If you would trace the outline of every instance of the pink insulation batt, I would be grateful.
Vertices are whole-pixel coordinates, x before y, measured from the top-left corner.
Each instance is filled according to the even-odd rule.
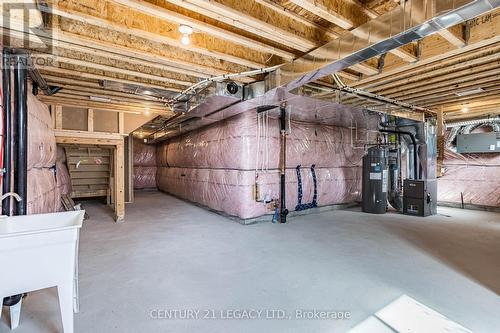
[[[56,142],[54,132],[52,126],[52,120],[47,106],[38,100],[33,94],[28,94],[28,174],[27,213],[32,214],[45,213],[58,211],[60,207],[60,193],[56,182],[54,165],[56,164]]]
[[[62,195],[69,195],[71,192],[71,180],[66,161],[66,154],[64,148],[58,146],[57,149],[56,172],[56,181],[59,192]]]
[[[443,177],[439,178],[438,183],[438,200],[442,202],[461,203],[461,193],[463,193],[463,200],[465,204],[470,204],[482,206],[500,207],[500,154],[458,154],[446,148],[443,166],[445,170]]]
[[[139,189],[156,188],[156,175],[157,171],[156,162],[156,147],[153,145],[149,145],[145,144],[140,140],[134,139],[133,144],[134,170],[133,174],[134,184],[134,189]]]
[[[173,138],[159,146],[157,151],[158,171],[157,181],[159,189],[185,199],[243,219],[253,218],[272,212],[266,204],[255,201],[255,190],[256,176],[261,199],[268,198],[275,199],[279,198],[279,160],[280,150],[279,125],[277,119],[269,118],[269,126],[267,140],[262,131],[259,141],[257,116],[255,112],[246,112],[198,130]],[[291,121],[291,132],[287,138],[286,202],[289,210],[294,210],[297,203],[298,190],[297,186],[296,165],[302,165],[303,203],[311,202],[313,195],[313,181],[310,169],[312,163],[316,165],[319,206],[360,201],[362,171],[361,163],[364,150],[351,146],[351,129],[321,124]]]

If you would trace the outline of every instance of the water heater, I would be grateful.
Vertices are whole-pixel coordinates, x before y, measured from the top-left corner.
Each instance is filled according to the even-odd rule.
[[[362,193],[362,208],[363,212],[377,214],[383,214],[387,212],[387,207],[388,177],[389,179],[387,159],[388,161],[388,148],[386,147],[378,146],[369,148],[367,153],[363,159],[363,170]]]

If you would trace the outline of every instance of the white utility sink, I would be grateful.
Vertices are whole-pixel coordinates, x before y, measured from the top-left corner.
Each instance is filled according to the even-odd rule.
[[[0,217],[0,302],[5,297],[57,286],[64,333],[73,333],[73,309],[77,310],[77,302],[73,302],[77,295],[77,265],[79,230],[83,224],[84,210],[46,214],[6,217]],[[11,323],[13,329],[17,323]]]

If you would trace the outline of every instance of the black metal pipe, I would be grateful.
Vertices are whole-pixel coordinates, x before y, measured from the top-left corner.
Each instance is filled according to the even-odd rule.
[[[286,107],[283,103],[280,107],[280,123],[281,145],[281,153],[280,188],[280,223],[286,223],[286,220],[288,212],[286,208],[286,155]]]
[[[2,86],[3,98],[2,102],[3,108],[3,162],[2,189],[3,193],[11,192],[11,159],[12,161],[11,152],[12,147],[11,144],[12,140],[11,123],[11,81],[10,60],[9,62],[10,53],[9,49],[4,48],[2,54]],[[2,202],[2,215],[7,215],[8,217],[11,213],[11,198],[7,197]]]
[[[384,133],[389,133],[403,135],[408,135],[411,139],[414,148],[413,152],[414,178],[415,180],[419,179],[418,174],[418,160],[417,143],[414,134],[410,132],[394,130],[382,129],[380,129],[379,132]]]
[[[30,64],[27,69],[29,75],[34,83],[36,83],[36,86],[43,91],[45,95],[50,96],[54,95],[55,94],[63,88],[56,86],[49,86],[46,81],[41,75],[37,68],[32,64],[30,62]]]
[[[14,137],[15,143],[15,153],[14,158],[16,163],[14,180],[14,192],[20,196],[21,200],[17,202],[16,207],[15,215],[26,215],[27,211],[27,156],[28,152],[27,131],[28,116],[27,113],[27,96],[28,92],[27,85],[27,54],[15,54],[14,82],[14,111],[16,122],[16,136]]]

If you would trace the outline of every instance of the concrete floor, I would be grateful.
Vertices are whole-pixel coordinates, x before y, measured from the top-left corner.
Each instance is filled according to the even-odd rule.
[[[81,236],[80,269],[81,311],[75,318],[76,332],[344,332],[404,293],[475,332],[498,332],[500,318],[500,214],[440,207],[438,216],[423,218],[408,217],[393,213],[380,216],[364,214],[355,209],[297,217],[284,226],[267,223],[244,226],[185,202],[158,192],[137,193],[136,202],[127,206],[126,223],[115,224],[108,209],[97,202],[84,204],[91,217],[85,224]],[[17,333],[34,332],[61,332],[56,290],[49,289],[30,294],[25,303]],[[265,309],[285,310],[291,319],[266,319],[264,313],[256,320],[218,319],[176,320],[151,318],[152,310],[215,309],[218,318],[221,310],[250,309]],[[350,320],[297,320],[294,315],[297,309],[350,311]],[[4,319],[0,326],[0,332],[9,332]]]

